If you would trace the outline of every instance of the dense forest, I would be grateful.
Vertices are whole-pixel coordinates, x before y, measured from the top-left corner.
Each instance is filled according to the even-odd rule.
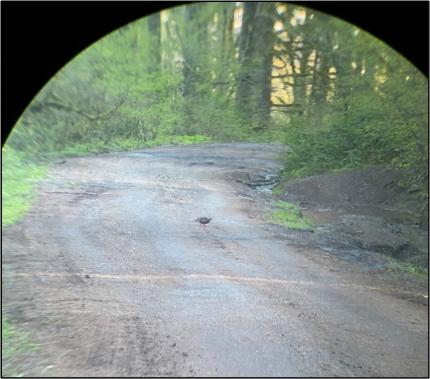
[[[413,65],[382,42],[362,30],[335,18],[298,5],[266,2],[213,2],[174,7],[132,23],[112,33],[88,48],[62,69],[40,92],[24,113],[7,142],[6,149],[24,157],[40,158],[61,155],[138,148],[166,143],[181,143],[219,141],[261,141],[283,143],[291,147],[284,174],[287,178],[370,165],[386,165],[408,170],[411,179],[404,186],[423,195],[423,208],[427,202],[428,159],[428,80]]]

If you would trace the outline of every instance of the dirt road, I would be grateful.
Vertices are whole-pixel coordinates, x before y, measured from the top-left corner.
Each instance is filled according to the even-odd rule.
[[[277,157],[281,150],[279,146],[259,144],[218,144],[147,149],[139,152],[100,155],[95,157],[68,159],[66,163],[53,168],[50,178],[43,183],[34,208],[24,220],[3,230],[3,308],[6,315],[31,333],[40,348],[19,364],[26,374],[49,376],[131,376],[158,375],[197,376],[427,376],[428,352],[427,306],[410,299],[404,292],[355,269],[353,265],[320,251],[292,245],[279,232],[279,228],[264,221],[263,214],[271,199],[234,180],[241,173],[266,175],[275,173],[281,167]],[[209,225],[202,226],[194,220],[201,216],[213,218]]]

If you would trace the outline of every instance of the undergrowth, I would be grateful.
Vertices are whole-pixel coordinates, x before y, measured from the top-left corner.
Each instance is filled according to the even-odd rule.
[[[35,189],[38,182],[47,174],[47,167],[45,166],[26,162],[24,158],[13,149],[3,148],[2,151],[2,225],[9,225],[20,219],[30,208],[35,195]]]
[[[18,368],[21,360],[20,358],[24,355],[38,350],[38,346],[31,341],[30,335],[9,322],[7,319],[3,318],[2,321],[2,374],[5,376],[16,377],[20,377],[25,374]]]
[[[304,217],[303,216],[299,208],[294,204],[289,202],[283,201],[277,201],[275,205],[275,209],[270,212],[266,216],[268,220],[277,224],[285,226],[292,229],[307,230],[311,231],[315,228],[312,222]]]
[[[428,269],[412,263],[403,262],[393,259],[388,263],[387,268],[386,266],[387,271],[395,273],[400,272],[418,276],[420,277],[424,277],[428,276]]]
[[[145,141],[137,139],[127,138],[118,138],[107,141],[103,141],[103,140],[85,143],[80,143],[67,146],[60,152],[56,154],[52,154],[51,156],[61,156],[65,157],[72,156],[83,156],[94,153],[104,153],[116,151],[124,151],[140,149],[172,144],[185,145],[212,142],[211,138],[201,135],[182,135],[180,136],[160,136],[155,139]]]

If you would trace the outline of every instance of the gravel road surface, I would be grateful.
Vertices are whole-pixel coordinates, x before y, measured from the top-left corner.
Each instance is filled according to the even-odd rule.
[[[428,309],[424,302],[414,301],[426,294],[410,293],[355,269],[353,265],[319,250],[296,245],[282,237],[278,227],[265,221],[264,213],[270,205],[270,196],[234,180],[243,173],[265,176],[277,173],[282,166],[278,159],[282,147],[268,144],[215,144],[187,146],[169,146],[138,151],[67,159],[66,163],[52,167],[49,178],[42,183],[34,208],[21,222],[3,229],[3,313],[31,333],[39,349],[18,363],[27,375],[62,376],[428,376]],[[212,222],[204,227],[194,220],[199,217],[212,217]]]

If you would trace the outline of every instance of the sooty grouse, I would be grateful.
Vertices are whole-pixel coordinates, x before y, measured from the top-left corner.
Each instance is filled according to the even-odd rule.
[[[204,225],[209,224],[212,219],[213,218],[201,217],[199,218],[198,218],[194,221],[198,221],[200,224]]]

